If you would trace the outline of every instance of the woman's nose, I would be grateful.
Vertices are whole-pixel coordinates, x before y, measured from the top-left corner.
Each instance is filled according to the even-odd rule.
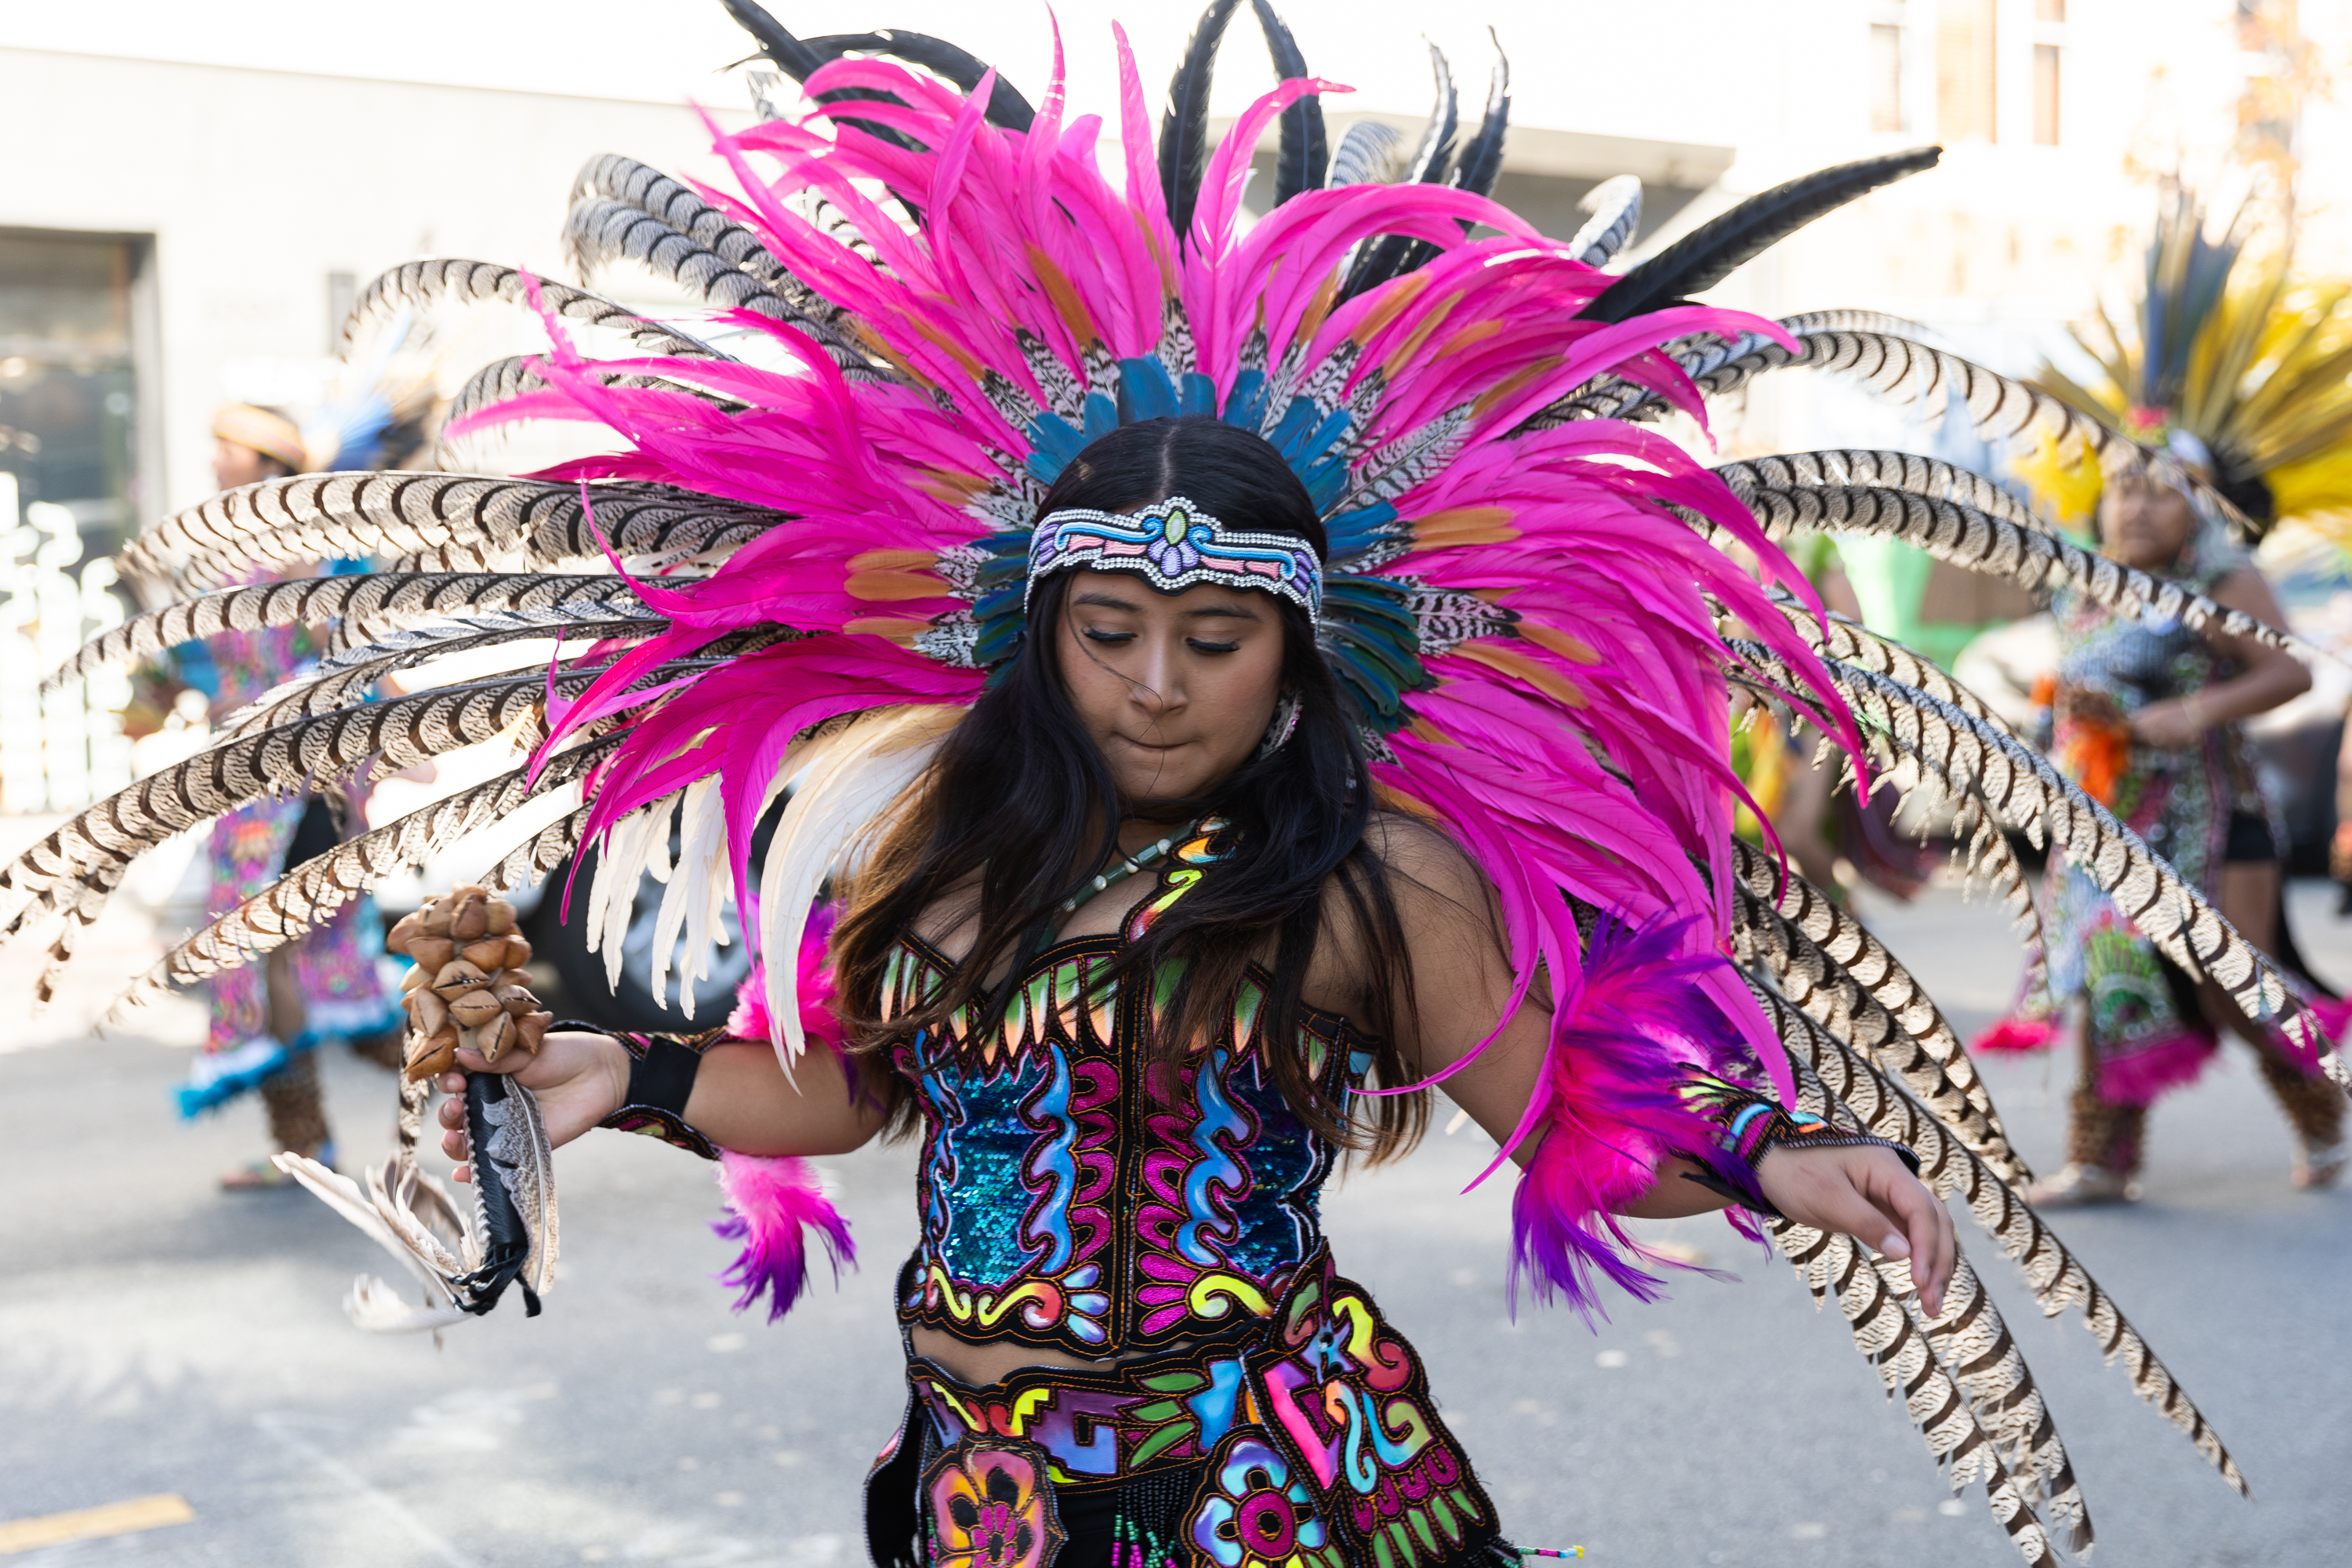
[[[1130,673],[1130,687],[1133,700],[1150,713],[1161,714],[1181,707],[1184,703],[1179,663],[1171,649],[1155,639],[1145,639],[1139,659]]]

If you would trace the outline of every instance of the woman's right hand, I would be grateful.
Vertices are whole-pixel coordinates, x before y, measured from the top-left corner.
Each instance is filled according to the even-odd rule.
[[[2167,699],[2149,703],[2132,716],[2129,726],[2134,740],[2158,750],[2181,751],[2196,746],[2202,738],[2207,725],[2195,706],[2188,699]]]
[[[466,1126],[464,1092],[468,1073],[501,1073],[532,1092],[552,1146],[562,1146],[598,1125],[625,1103],[631,1059],[618,1040],[607,1036],[582,1031],[549,1032],[537,1053],[507,1050],[494,1065],[467,1049],[457,1052],[459,1070],[442,1074],[437,1084],[448,1097],[438,1109],[443,1152],[461,1163],[454,1173],[459,1183],[471,1181],[469,1140]]]

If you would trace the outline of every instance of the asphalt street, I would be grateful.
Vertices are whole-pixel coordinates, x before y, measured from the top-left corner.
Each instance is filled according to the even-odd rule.
[[[541,1318],[516,1304],[432,1339],[370,1337],[349,1326],[338,1303],[354,1274],[391,1265],[325,1207],[299,1193],[222,1195],[215,1174],[260,1150],[254,1106],[180,1125],[167,1100],[201,1025],[186,1001],[148,1012],[127,1033],[92,1038],[88,1023],[111,987],[155,951],[137,915],[110,916],[59,1007],[31,1019],[27,961],[0,968],[0,1522],[166,1492],[187,1499],[193,1522],[24,1552],[26,1566],[217,1564],[224,1568],[520,1568],[597,1562],[851,1568],[864,1560],[858,1481],[899,1409],[887,1282],[913,1237],[910,1150],[899,1145],[826,1163],[865,1264],[778,1324],[730,1313],[709,1167],[646,1140],[598,1133],[561,1155],[564,1264]],[[1507,1187],[1458,1193],[1490,1149],[1467,1127],[1388,1169],[1351,1174],[1327,1201],[1338,1255],[1424,1352],[1438,1394],[1523,1545],[1582,1546],[1604,1566],[1997,1564],[2016,1559],[1976,1490],[1955,1501],[1833,1311],[1820,1313],[1791,1272],[1710,1218],[1648,1228],[1739,1283],[1688,1275],[1655,1307],[1618,1301],[1596,1330],[1564,1310],[1507,1308]],[[2100,1356],[2077,1317],[2044,1324],[1989,1242],[1972,1246],[2042,1382],[2090,1498],[2104,1562],[2141,1567],[2342,1562],[2352,1510],[2339,1479],[2352,1431],[2352,1374],[2340,1352],[2352,1321],[2352,1194],[2291,1192],[2286,1134],[2242,1054],[2156,1116],[2147,1200],[2134,1209],[2061,1216],[2058,1226],[2220,1428],[2260,1500],[2241,1502]],[[1938,889],[1907,910],[1871,906],[1874,921],[1968,1031],[1992,1016],[2016,973],[2015,949],[1992,909]],[[2034,1060],[1989,1069],[1997,1100],[2032,1161],[2058,1163],[2065,1068]],[[327,1073],[348,1169],[379,1157],[389,1134],[390,1075],[339,1055]],[[2352,935],[2315,885],[2295,889],[2298,930],[2322,969],[2352,982]]]

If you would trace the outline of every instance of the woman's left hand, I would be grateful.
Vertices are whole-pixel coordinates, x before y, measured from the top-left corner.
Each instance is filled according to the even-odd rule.
[[[2142,743],[2160,750],[2178,751],[2189,749],[2200,742],[2207,727],[2200,714],[2186,700],[2168,698],[2149,704],[2132,716],[2129,723],[2133,737]]]
[[[1771,1148],[1756,1166],[1756,1176],[1765,1197],[1789,1219],[1811,1227],[1845,1234],[1887,1256],[1909,1259],[1923,1310],[1932,1318],[1939,1314],[1957,1257],[1956,1227],[1947,1209],[1893,1152],[1877,1146]]]

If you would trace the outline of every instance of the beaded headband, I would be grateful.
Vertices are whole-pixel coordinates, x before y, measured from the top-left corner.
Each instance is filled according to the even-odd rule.
[[[1298,605],[1313,622],[1319,616],[1323,572],[1310,546],[1294,535],[1233,531],[1186,498],[1178,495],[1128,514],[1077,509],[1056,510],[1040,521],[1032,536],[1024,609],[1039,581],[1056,572],[1081,568],[1145,575],[1160,590],[1174,594],[1203,583],[1270,593]]]

